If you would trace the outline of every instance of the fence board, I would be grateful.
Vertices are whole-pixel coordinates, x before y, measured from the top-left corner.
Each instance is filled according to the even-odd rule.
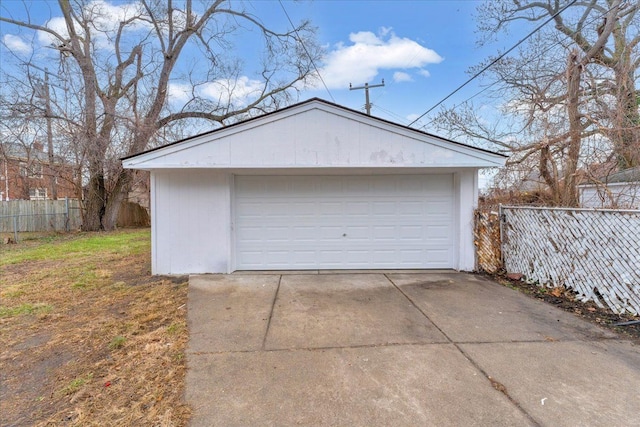
[[[606,305],[616,313],[627,311],[636,315],[640,314],[640,227],[640,211],[583,210],[575,209],[547,209],[519,207],[502,207],[503,218],[502,249],[506,271],[523,274],[527,280],[551,287],[564,286],[576,292],[582,301],[591,300],[601,306]]]
[[[68,229],[73,230],[78,229],[81,225],[82,218],[81,211],[81,206],[78,200],[74,199],[66,200],[22,200],[0,201],[0,232],[8,233],[19,232],[62,231]],[[17,226],[17,230],[14,230],[14,226]]]

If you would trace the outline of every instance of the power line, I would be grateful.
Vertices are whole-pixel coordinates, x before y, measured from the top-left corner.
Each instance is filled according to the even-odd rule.
[[[537,27],[514,45],[479,71],[449,94],[408,125],[410,126],[432,111],[441,104],[452,96],[469,83],[478,77],[484,72],[507,55],[525,41],[546,25],[548,23],[565,10],[578,1],[576,0],[571,0],[570,2],[557,12],[551,16],[544,22]]]
[[[453,106],[451,109],[453,110],[459,106],[464,104],[479,95],[488,90],[492,87],[499,83],[497,81],[488,85],[482,89],[458,104]],[[430,125],[436,121],[438,117],[436,115],[436,117],[432,119],[427,123],[421,126],[420,129],[426,129],[426,127]],[[414,122],[410,123],[413,124],[420,119],[418,118]]]
[[[303,48],[314,68],[324,87],[328,93],[333,102],[336,103],[334,98],[327,86],[321,74],[312,57],[306,47],[302,39],[299,34],[297,29],[293,23],[284,5],[281,0],[278,0],[281,7],[296,35],[299,42]]]
[[[485,87],[451,108],[452,110],[465,103],[486,91],[492,87],[499,83],[499,81],[494,81],[494,82]],[[558,46],[560,46],[563,44],[563,40],[559,40],[545,48],[538,56],[542,55]],[[615,7],[611,7],[611,8],[605,11],[601,14],[591,19],[587,24],[592,24],[590,23],[596,22],[601,19],[609,13]],[[420,129],[424,129],[428,126],[436,121],[438,117],[435,117],[427,123],[421,126]],[[425,115],[421,116],[410,124],[413,124]],[[515,71],[515,70],[507,74],[508,76],[512,75]],[[434,109],[432,107],[427,113]],[[444,100],[440,102],[441,104]]]
[[[384,108],[376,104],[371,105],[375,105],[376,109],[380,110],[386,113],[390,116],[394,117],[399,121],[397,122],[406,126],[405,123],[409,120],[405,117],[403,117],[396,113],[390,110]]]

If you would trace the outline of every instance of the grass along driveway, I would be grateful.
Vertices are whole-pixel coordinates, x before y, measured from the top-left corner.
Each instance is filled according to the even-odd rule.
[[[81,233],[51,236],[0,247],[0,425],[95,425],[106,426],[139,425],[186,425],[190,412],[183,399],[185,368],[184,352],[187,340],[186,315],[187,278],[165,278],[150,276],[149,229],[120,231],[109,233]]]

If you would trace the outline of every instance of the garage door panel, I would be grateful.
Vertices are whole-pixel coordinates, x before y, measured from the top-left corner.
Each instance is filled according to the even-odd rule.
[[[399,202],[398,209],[401,214],[406,215],[424,215],[424,203],[420,201],[405,201],[403,202]]]
[[[339,250],[318,250],[318,258],[322,260],[322,265],[334,265],[340,263],[343,256],[343,251]]]
[[[426,256],[430,259],[431,259],[435,262],[441,262],[443,263],[450,258],[451,252],[451,250],[427,250],[426,252]]]
[[[318,229],[321,232],[317,236],[319,241],[329,241],[340,240],[342,237],[342,226],[336,226],[332,225],[330,226],[319,226]]]
[[[329,215],[336,216],[342,216],[344,209],[344,204],[339,202],[318,202],[319,213],[323,216]]]
[[[451,227],[444,225],[432,225],[426,227],[426,239],[448,239],[451,234]]]
[[[317,211],[317,207],[315,201],[295,201],[290,204],[292,210],[296,212],[298,216],[314,216]]]
[[[397,233],[396,228],[398,227],[392,226],[373,226],[372,229],[373,234],[373,238],[377,240],[390,240],[394,241],[397,240]]]
[[[398,233],[401,239],[405,241],[420,241],[424,239],[423,231],[423,227],[417,226],[398,226]]]
[[[342,176],[320,177],[315,176],[275,177],[237,176],[235,190],[236,268],[241,269],[258,269],[373,268],[450,268],[453,264],[453,216],[452,175],[428,176]]]
[[[398,201],[383,201],[381,202],[373,202],[372,205],[372,210],[371,210],[374,215],[388,215],[393,216],[396,214]]]
[[[438,215],[443,216],[447,215],[450,211],[450,199],[444,199],[441,197],[435,197],[430,200],[428,204],[424,204],[426,209],[425,214],[430,215]]]
[[[346,258],[346,262],[350,264],[364,265],[369,262],[369,251],[364,249],[362,250],[349,250],[345,251]]]
[[[361,201],[356,202],[346,202],[344,205],[345,213],[349,215],[358,215],[368,217],[369,211],[369,203]]]
[[[292,226],[291,229],[293,234],[292,237],[295,240],[301,242],[312,242],[316,240],[316,230],[314,226]]]

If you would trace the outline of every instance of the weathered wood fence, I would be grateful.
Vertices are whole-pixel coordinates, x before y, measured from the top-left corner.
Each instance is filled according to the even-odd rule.
[[[66,231],[78,229],[81,225],[82,218],[80,202],[75,199],[67,199],[63,200],[22,200],[0,201],[0,232],[7,233],[49,231]]]
[[[616,313],[628,311],[636,315],[640,314],[640,211],[517,207],[501,207],[497,214],[484,214],[479,213],[476,217],[476,244],[478,248],[478,267],[488,271],[500,269],[500,255],[506,272],[523,274],[526,280],[550,287],[563,286],[574,291],[582,301],[592,300],[600,306],[607,306]],[[484,239],[479,239],[478,235],[483,233],[483,224],[492,232],[495,240],[496,226],[495,218],[501,219],[497,223],[501,237],[501,254],[495,252],[495,246],[487,245]]]

